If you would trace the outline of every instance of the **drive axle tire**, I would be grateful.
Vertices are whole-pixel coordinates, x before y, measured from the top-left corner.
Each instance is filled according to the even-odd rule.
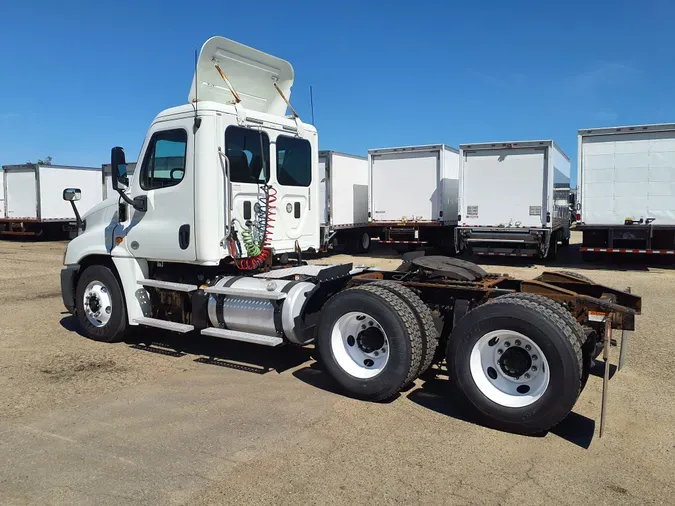
[[[460,320],[450,336],[447,355],[448,370],[453,385],[469,402],[485,420],[486,424],[498,429],[527,434],[548,430],[564,419],[574,406],[581,388],[582,362],[581,344],[573,325],[541,297],[528,295],[524,297],[514,296],[497,298],[473,310]]]
[[[363,287],[366,288],[374,286],[386,289],[397,295],[405,301],[416,317],[418,325],[421,331],[422,343],[422,355],[420,369],[417,376],[424,374],[430,367],[433,362],[439,342],[439,333],[434,322],[430,309],[413,290],[394,281],[377,281]]]
[[[585,345],[588,338],[583,328],[570,312],[559,302],[549,298],[530,293],[524,293],[516,293],[504,295],[499,299],[508,298],[515,298],[523,300],[528,300],[540,303],[550,310],[557,314],[566,324],[576,337],[582,352],[582,371],[580,393],[584,389],[589,375],[591,363],[593,357],[586,352]],[[571,272],[565,271],[558,271],[581,279],[585,279],[592,283],[589,279]]]
[[[116,277],[108,267],[100,265],[92,265],[84,270],[77,282],[75,303],[76,307],[76,316],[85,335],[90,339],[103,342],[116,342],[122,340],[128,327],[126,308],[120,285]]]
[[[419,326],[414,313],[403,299],[385,288],[371,286],[351,288],[335,295],[323,306],[317,328],[317,346],[321,360],[326,370],[347,394],[356,398],[373,401],[380,401],[394,396],[402,387],[415,379],[419,370],[422,356],[422,340]]]

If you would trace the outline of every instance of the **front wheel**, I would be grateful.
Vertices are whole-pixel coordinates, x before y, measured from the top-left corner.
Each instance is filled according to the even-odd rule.
[[[120,285],[112,271],[107,267],[100,265],[94,265],[85,269],[79,278],[76,290],[76,314],[81,327],[86,336],[93,340],[104,342],[114,342],[119,341],[123,338],[128,326],[126,309]]]
[[[458,390],[483,417],[488,424],[496,428],[519,433],[536,433],[549,429],[561,421],[572,409],[580,392],[583,367],[581,345],[570,323],[542,302],[530,296],[524,299],[516,295],[496,299],[475,309],[462,318],[450,336],[447,357],[450,378]]]

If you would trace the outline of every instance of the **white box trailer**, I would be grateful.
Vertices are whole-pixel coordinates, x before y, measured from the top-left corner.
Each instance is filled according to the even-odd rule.
[[[102,200],[105,200],[109,197],[117,194],[112,187],[112,179],[111,164],[107,163],[102,165]],[[127,174],[130,180],[133,175],[137,164],[136,162],[127,162]]]
[[[4,181],[4,174],[2,170],[0,170],[0,219],[4,218],[5,216],[5,206],[4,201],[5,203]]]
[[[372,149],[368,152],[370,189],[369,208],[371,229],[380,236],[380,241],[384,243],[411,245],[431,244],[439,246],[452,243],[452,232],[448,229],[457,225],[458,207],[459,154],[457,149],[442,144],[378,149]]]
[[[558,243],[569,244],[570,232],[569,196],[570,190],[570,160],[553,141],[535,141],[465,144],[460,146],[461,154],[460,187],[459,193],[461,225],[456,228],[455,237],[458,252],[468,249],[479,255],[502,256],[528,256],[553,257],[557,251]]]
[[[101,175],[101,168],[53,165],[24,164],[3,166],[4,205],[3,216],[0,220],[0,233],[15,235],[40,235],[45,232],[52,233],[69,229],[68,224],[74,221],[75,217],[70,203],[63,200],[63,190],[68,187],[81,189],[82,198],[77,206],[82,215],[102,200]]]
[[[321,227],[321,243],[324,250],[336,243],[344,244],[351,250],[358,252],[367,252],[370,248],[370,235],[368,225],[368,191],[369,185],[368,158],[331,151],[319,151],[320,196],[319,200]]]
[[[582,252],[586,257],[598,253],[622,253],[675,254],[675,124],[662,124],[588,129],[578,130],[578,176],[580,192],[581,222],[576,227],[583,232]]]

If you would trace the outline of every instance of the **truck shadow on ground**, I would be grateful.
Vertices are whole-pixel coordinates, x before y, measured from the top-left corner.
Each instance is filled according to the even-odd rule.
[[[178,335],[155,329],[135,329],[124,342],[127,346],[140,351],[178,358],[192,355],[194,362],[259,374],[275,371],[279,373],[293,369],[293,377],[313,387],[338,395],[345,395],[316,361],[317,357],[314,348],[286,346],[281,349],[262,347],[254,344],[230,341],[193,334]],[[449,380],[443,376],[439,377],[432,371],[423,376],[421,386],[412,385],[395,396],[382,402],[388,404],[405,397],[410,401],[432,411],[468,423],[492,429],[489,425],[485,424],[470,406],[451,395]],[[556,427],[547,432],[521,437],[545,437],[549,432],[585,449],[589,448],[594,436],[595,421],[577,413],[572,412]],[[63,328],[84,337],[74,316],[66,313],[60,322]],[[597,361],[590,374],[601,378],[604,372],[604,361]],[[612,365],[610,378],[617,368]]]
[[[475,425],[495,430],[484,422],[469,405],[451,395],[449,380],[429,374],[420,387],[413,386],[390,399],[384,403],[394,402],[403,397],[420,406],[451,418]],[[595,421],[572,411],[560,424],[549,431],[520,437],[545,437],[549,432],[573,444],[585,449],[589,448],[594,436],[595,428]],[[307,367],[294,371],[293,375],[298,379],[312,386],[337,395],[344,395],[327,374],[321,368],[320,364],[314,363]]]
[[[288,345],[281,350],[253,344],[204,336],[196,333],[176,334],[157,329],[138,328],[133,330],[123,343],[136,350],[178,358],[189,356],[193,357],[194,362],[259,374],[263,374],[273,371],[280,373],[299,366],[312,360],[314,349]],[[75,317],[67,313],[60,322],[63,328],[86,338],[79,328],[79,323]]]

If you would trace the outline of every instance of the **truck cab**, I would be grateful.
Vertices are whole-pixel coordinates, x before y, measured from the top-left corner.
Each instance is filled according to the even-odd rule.
[[[248,268],[247,259],[265,257],[266,263],[281,255],[318,250],[320,245],[318,210],[318,136],[315,128],[301,121],[289,103],[295,71],[289,62],[222,37],[212,37],[203,46],[197,61],[187,104],[164,110],[151,122],[132,178],[126,178],[123,148],[114,148],[111,163],[115,193],[83,216],[79,235],[68,244],[62,276],[64,303],[74,312],[78,277],[89,265],[104,264],[120,279],[125,294],[128,323],[133,326],[147,312],[139,292],[139,280],[147,279],[158,266],[179,264],[194,271],[225,265]]]

